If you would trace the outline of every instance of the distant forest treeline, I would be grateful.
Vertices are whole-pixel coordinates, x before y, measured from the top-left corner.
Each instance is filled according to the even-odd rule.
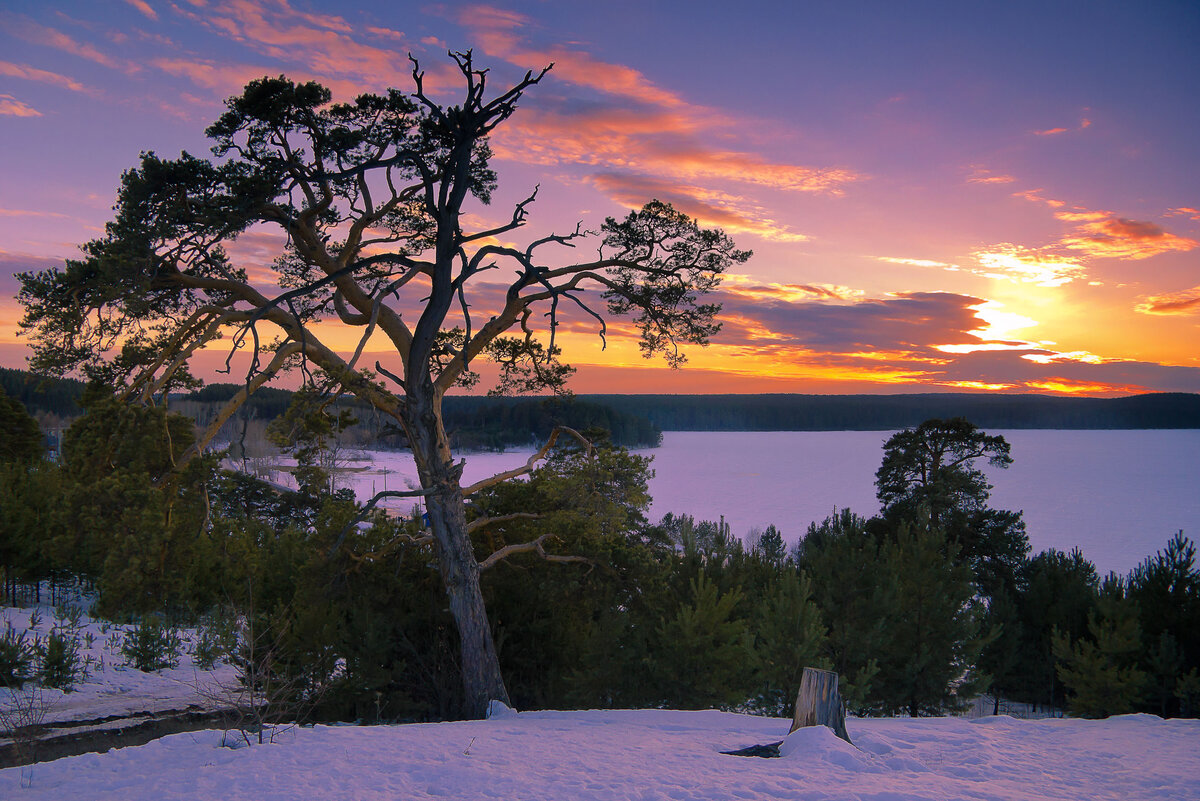
[[[662,432],[646,418],[582,399],[451,396],[444,400],[445,420],[454,447],[469,450],[496,450],[544,441],[556,425],[565,425],[580,431],[597,427],[609,431],[614,444],[629,447],[657,447]],[[78,402],[86,387],[81,381],[38,377],[25,371],[0,368],[0,385],[9,396],[21,401],[33,415],[50,414],[65,420],[83,414]],[[344,403],[360,420],[351,433],[354,445],[402,447],[404,441],[392,425],[364,404],[348,399]],[[217,409],[242,387],[234,384],[211,384],[191,393],[172,398],[172,408],[188,415],[202,425],[215,416]],[[238,417],[266,423],[286,413],[293,395],[291,391],[266,387],[258,390],[245,404]]]
[[[580,395],[586,400],[646,418],[663,430],[722,431],[897,430],[915,426],[928,419],[962,417],[985,429],[1113,429],[1200,428],[1200,394],[1160,393],[1107,399],[1001,394],[951,394],[857,395]]]
[[[614,443],[632,448],[657,445],[664,430],[743,431],[897,430],[914,426],[929,418],[963,417],[986,429],[1149,429],[1200,428],[1200,394],[1160,393],[1107,399],[1000,394],[987,395],[952,393],[887,395],[577,395],[573,399],[454,396],[445,399],[446,422],[458,449],[491,449],[519,446],[544,439],[556,424],[581,429],[599,427],[611,431]],[[85,384],[71,379],[44,379],[19,370],[0,368],[0,385],[8,395],[21,401],[33,413],[50,413],[66,419],[82,414],[77,403]],[[266,422],[283,414],[291,400],[291,391],[263,387],[245,404],[245,415]],[[365,437],[383,438],[383,444],[398,445],[397,437],[364,405],[349,404],[359,415]],[[233,384],[212,384],[180,399],[217,408],[240,387]]]

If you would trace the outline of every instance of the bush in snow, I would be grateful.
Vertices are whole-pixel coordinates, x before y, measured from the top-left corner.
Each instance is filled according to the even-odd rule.
[[[70,691],[76,681],[83,677],[83,666],[79,653],[79,645],[74,636],[66,635],[56,630],[51,632],[41,650],[41,668],[40,673],[41,683],[45,686]]]
[[[129,664],[144,672],[150,672],[177,666],[180,659],[182,640],[176,631],[163,625],[157,618],[145,617],[131,630],[126,633],[120,649]]]
[[[0,686],[9,687],[18,687],[32,675],[35,652],[33,648],[26,640],[25,632],[16,632],[9,622],[0,637]]]

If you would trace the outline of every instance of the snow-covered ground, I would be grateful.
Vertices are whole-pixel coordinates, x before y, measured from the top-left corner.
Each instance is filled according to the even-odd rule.
[[[0,633],[6,629],[25,634],[26,642],[32,644],[37,637],[44,641],[55,630],[74,639],[77,644],[81,667],[80,676],[69,693],[44,687],[42,694],[49,710],[43,722],[74,721],[185,709],[192,705],[209,708],[219,705],[214,698],[223,686],[232,686],[236,680],[235,670],[228,663],[218,662],[211,671],[197,666],[193,653],[199,637],[198,630],[181,629],[177,632],[181,640],[178,665],[153,672],[142,672],[129,664],[121,649],[126,634],[135,627],[95,620],[83,613],[73,617],[48,605],[38,607],[0,607]],[[0,704],[9,704],[12,692],[0,687]]]
[[[642,710],[510,713],[485,721],[379,726],[323,726],[285,730],[270,744],[230,748],[241,740],[213,730],[171,735],[145,745],[0,770],[0,799],[166,799],[556,799],[869,799],[883,801],[919,799],[1173,799],[1200,799],[1200,722],[1133,715],[1098,721],[1059,719],[1032,721],[1006,717],[917,719],[849,719],[852,747],[822,727],[800,730],[786,739],[779,759],[735,757],[719,753],[783,739],[789,721],[710,711]],[[55,626],[73,629],[91,665],[72,693],[48,692],[52,720],[81,720],[207,704],[201,687],[234,680],[227,664],[210,673],[197,669],[185,645],[179,667],[146,674],[124,664],[118,645],[127,628],[80,617],[75,626],[43,607],[32,622],[30,609],[0,609],[0,625],[44,636]],[[0,703],[9,703],[8,691],[0,690]],[[194,647],[196,632],[183,632]]]
[[[222,746],[221,732],[209,731],[172,735],[143,746],[61,759],[25,770],[13,768],[0,771],[0,797],[15,799],[254,799],[578,799],[869,799],[883,801],[915,799],[1200,799],[1200,720],[1163,720],[1140,714],[1101,721],[1065,720],[1023,721],[1002,717],[967,721],[959,718],[850,720],[847,727],[858,748],[840,741],[822,727],[803,729],[787,738],[779,760],[726,756],[721,751],[780,739],[787,732],[788,721],[709,711],[643,711],[526,712],[484,721],[361,727],[350,726],[291,729],[272,744],[234,749]]]

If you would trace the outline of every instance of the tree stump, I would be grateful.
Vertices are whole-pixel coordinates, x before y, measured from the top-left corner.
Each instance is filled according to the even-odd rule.
[[[845,706],[838,690],[838,673],[806,667],[803,672],[801,684],[797,699],[793,721],[789,734],[804,726],[823,725],[832,729],[836,736],[852,744],[845,726]]]

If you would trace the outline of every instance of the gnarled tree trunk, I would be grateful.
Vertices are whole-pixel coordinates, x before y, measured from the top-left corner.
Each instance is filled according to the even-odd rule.
[[[466,524],[464,499],[461,484],[461,468],[454,464],[440,416],[436,414],[433,392],[410,392],[405,420],[422,487],[433,492],[426,496],[426,507],[444,588],[459,635],[461,667],[464,695],[463,715],[473,718],[483,718],[491,699],[510,704],[499,663],[479,581],[480,571]]]

